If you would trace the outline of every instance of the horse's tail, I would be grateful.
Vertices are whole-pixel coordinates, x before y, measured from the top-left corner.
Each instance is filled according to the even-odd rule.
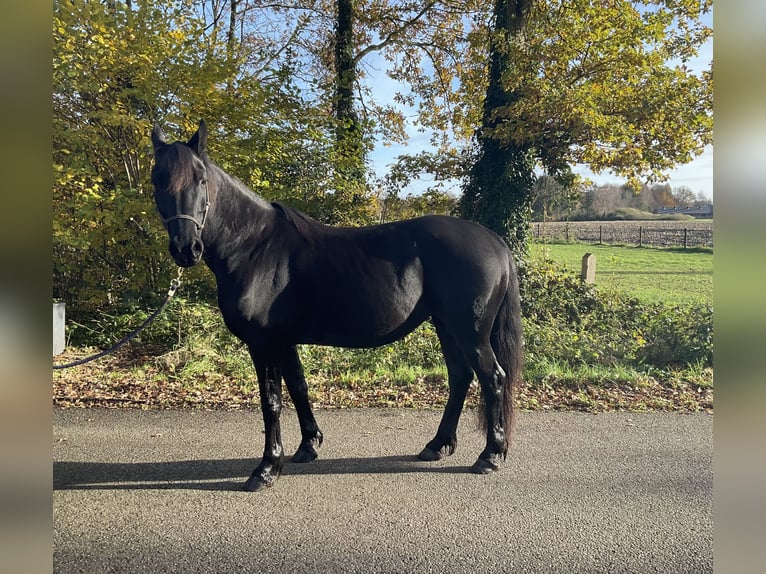
[[[502,412],[505,443],[504,455],[509,448],[514,424],[514,394],[522,379],[523,361],[523,346],[519,286],[515,268],[512,262],[508,285],[494,322],[490,340],[496,359],[502,370],[504,378],[502,382]]]

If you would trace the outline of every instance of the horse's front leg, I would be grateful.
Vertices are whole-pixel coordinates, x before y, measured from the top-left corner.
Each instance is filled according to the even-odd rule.
[[[316,448],[321,447],[323,436],[317,424],[311,408],[308,396],[308,388],[302,366],[296,348],[293,346],[286,350],[283,363],[283,374],[288,391],[296,410],[300,426],[302,438],[300,446],[292,457],[292,461],[300,463],[309,462],[317,458]]]
[[[254,492],[273,485],[280,475],[284,457],[279,420],[282,408],[281,385],[281,370],[278,364],[278,358],[275,354],[258,352],[250,347],[250,353],[255,366],[258,380],[261,404],[265,429],[265,443],[263,456],[261,461],[243,487],[247,491]]]

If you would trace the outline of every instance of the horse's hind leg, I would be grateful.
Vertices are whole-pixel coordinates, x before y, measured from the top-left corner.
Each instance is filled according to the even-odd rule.
[[[291,461],[300,463],[312,461],[317,458],[316,448],[321,447],[323,436],[317,424],[310,405],[308,395],[308,388],[305,378],[303,369],[295,347],[291,347],[286,351],[283,363],[283,375],[289,394],[296,409],[302,436],[301,444],[293,456]]]
[[[439,426],[435,437],[425,447],[418,456],[423,460],[432,461],[441,459],[446,455],[452,455],[457,446],[457,428],[469,387],[473,377],[473,370],[459,347],[452,336],[440,322],[434,320],[448,371],[449,389],[449,397]]]
[[[482,474],[494,472],[499,469],[499,464],[506,453],[505,434],[509,429],[504,429],[503,410],[503,381],[506,375],[498,363],[490,343],[486,343],[464,350],[477,376],[481,389],[484,403],[486,427],[486,446],[470,470],[475,473]]]

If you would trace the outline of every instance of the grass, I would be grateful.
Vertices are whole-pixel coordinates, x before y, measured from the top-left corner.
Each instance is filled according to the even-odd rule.
[[[531,250],[533,259],[548,258],[575,273],[580,273],[582,256],[586,253],[594,253],[596,260],[596,285],[600,288],[612,289],[629,294],[647,303],[660,302],[670,304],[701,303],[713,305],[713,251],[708,249],[673,249],[604,245],[590,245],[574,243],[532,243]]]

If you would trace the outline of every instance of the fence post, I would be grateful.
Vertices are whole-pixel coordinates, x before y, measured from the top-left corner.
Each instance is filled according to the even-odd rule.
[[[639,226],[639,239],[638,246],[641,247],[642,247],[642,226]]]
[[[683,248],[686,249],[687,247],[687,228],[684,228],[683,241]]]
[[[601,244],[603,243],[602,238],[602,231],[603,227],[601,224],[599,227],[599,244]]]

